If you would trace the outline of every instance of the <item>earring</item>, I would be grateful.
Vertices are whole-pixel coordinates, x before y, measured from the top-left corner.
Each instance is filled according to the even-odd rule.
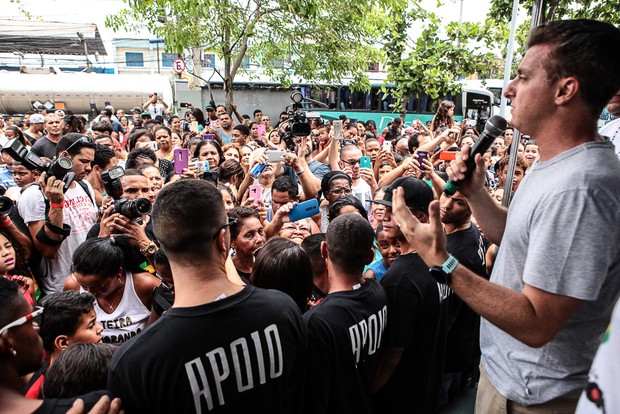
[[[235,255],[237,251],[236,252],[236,247],[233,245],[231,245],[231,255]]]
[[[14,348],[12,351],[13,356],[16,357],[17,356],[17,352]]]

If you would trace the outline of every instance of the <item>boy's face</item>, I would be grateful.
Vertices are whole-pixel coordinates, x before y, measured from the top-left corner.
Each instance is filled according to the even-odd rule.
[[[68,337],[67,341],[69,345],[73,343],[97,343],[102,342],[102,335],[103,327],[98,322],[96,318],[96,313],[93,307],[87,314],[82,314],[78,327],[75,333]]]

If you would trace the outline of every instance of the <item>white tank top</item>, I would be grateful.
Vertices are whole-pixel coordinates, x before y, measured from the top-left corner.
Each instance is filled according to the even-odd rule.
[[[114,311],[110,315],[101,309],[97,301],[95,303],[95,309],[98,322],[102,325],[104,329],[102,333],[104,343],[120,344],[127,341],[145,329],[150,314],[150,310],[146,308],[137,295],[134,288],[133,276],[131,272],[126,272],[125,284],[122,299]]]

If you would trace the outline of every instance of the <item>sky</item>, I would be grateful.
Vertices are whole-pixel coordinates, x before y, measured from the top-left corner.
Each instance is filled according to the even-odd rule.
[[[122,0],[81,0],[77,2],[73,0],[20,0],[26,9],[34,16],[40,16],[45,20],[66,22],[97,23],[103,38],[111,37],[113,33],[104,26],[105,16],[116,12],[126,7]],[[472,22],[483,21],[490,6],[490,0],[444,0],[441,7],[437,9],[437,0],[422,0],[422,5],[428,10],[434,11],[446,21],[459,21],[462,2],[462,20]],[[24,18],[16,4],[9,2],[3,6],[3,18],[20,19]]]

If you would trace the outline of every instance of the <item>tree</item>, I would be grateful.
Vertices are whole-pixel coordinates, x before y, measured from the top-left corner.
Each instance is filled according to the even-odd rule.
[[[617,26],[620,24],[620,9],[617,2],[611,1],[582,0],[578,1],[564,0],[520,0],[518,4],[531,15],[534,4],[535,2],[541,10],[541,23],[554,20],[583,18],[590,19],[594,19],[608,22]],[[510,21],[513,1],[509,0],[492,0],[491,7],[487,16],[492,17],[496,21],[502,21],[506,22]]]
[[[388,75],[384,91],[392,97],[394,110],[402,114],[406,113],[406,103],[412,94],[419,98],[421,93],[426,93],[432,100],[444,95],[450,95],[460,91],[461,85],[455,81],[461,77],[476,73],[484,75],[497,64],[498,58],[486,47],[490,34],[483,24],[453,22],[441,28],[439,18],[434,14],[425,10],[418,3],[413,3],[408,6],[396,5],[392,13],[391,25],[387,28],[385,37],[386,41],[385,48],[387,56]],[[422,27],[422,33],[415,41],[409,38],[405,29],[412,26]]]
[[[224,63],[224,67],[215,71],[223,80],[227,104],[233,101],[233,84],[235,77],[248,60],[258,63],[267,75],[285,84],[290,84],[293,77],[300,77],[309,82],[339,83],[346,77],[353,78],[353,86],[363,90],[370,87],[364,73],[369,63],[380,60],[381,51],[373,47],[381,31],[382,21],[372,17],[375,10],[404,0],[351,0],[346,3],[323,0],[205,0],[125,0],[130,8],[106,18],[106,25],[114,30],[147,28],[153,34],[164,39],[166,50],[180,54],[193,47],[196,67],[201,67],[196,56],[200,50],[213,50]]]

